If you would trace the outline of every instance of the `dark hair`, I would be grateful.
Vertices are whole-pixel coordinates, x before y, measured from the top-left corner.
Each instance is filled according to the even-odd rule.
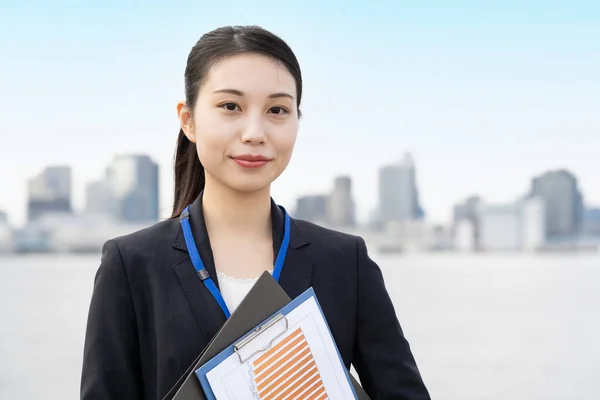
[[[217,62],[227,57],[242,54],[252,53],[265,56],[283,64],[293,77],[296,83],[298,113],[301,100],[302,90],[302,78],[299,64],[292,50],[282,39],[270,32],[258,26],[226,26],[214,30],[203,35],[190,51],[185,71],[185,95],[186,103],[190,110],[194,109],[199,91],[207,76],[211,67]],[[174,165],[174,204],[171,218],[177,218],[186,206],[193,202],[204,188],[205,182],[204,169],[198,157],[196,147],[185,135],[182,129],[180,129],[177,142]]]

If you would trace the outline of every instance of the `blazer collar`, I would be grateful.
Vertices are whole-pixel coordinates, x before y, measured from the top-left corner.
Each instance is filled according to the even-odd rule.
[[[225,322],[225,317],[217,302],[199,278],[191,262],[191,258],[186,257],[173,266],[181,287],[188,301],[201,330],[209,342]],[[308,245],[309,241],[292,218],[290,228],[290,242],[279,282],[281,286],[292,299],[297,297],[310,287],[313,265],[313,261],[304,252],[298,251],[302,247]],[[190,223],[195,242],[204,264],[215,284],[219,287],[213,256],[202,210],[201,194],[190,206]],[[285,216],[284,209],[277,205],[271,198],[271,211],[273,227],[273,242],[274,258],[279,253],[284,231]],[[174,248],[187,253],[187,248],[181,227],[179,225],[173,244]]]
[[[203,261],[208,270],[210,263],[214,269],[214,261],[210,247],[210,242],[207,231],[203,214],[202,205],[202,191],[195,201],[190,206],[190,223],[195,241]],[[283,238],[285,217],[284,209],[280,206],[271,198],[271,211],[273,235],[273,249],[275,258],[279,250]],[[309,244],[309,240],[291,217],[290,236],[290,248],[297,249]],[[174,248],[187,252],[187,248],[182,229],[178,229],[173,244]],[[202,249],[209,250],[211,254],[207,256],[206,261]],[[212,274],[215,271],[208,271]]]

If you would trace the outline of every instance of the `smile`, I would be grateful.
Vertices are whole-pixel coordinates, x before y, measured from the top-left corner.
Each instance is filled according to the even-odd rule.
[[[262,167],[271,161],[271,159],[266,158],[262,156],[245,155],[232,157],[230,158],[241,167],[246,168],[253,169]]]

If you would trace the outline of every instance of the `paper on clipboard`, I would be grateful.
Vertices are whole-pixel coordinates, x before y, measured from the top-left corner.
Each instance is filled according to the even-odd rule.
[[[249,400],[264,399],[275,400],[301,398],[341,400],[356,399],[356,395],[352,387],[348,372],[344,366],[313,291],[310,289],[258,328],[198,370],[197,374],[209,399]]]

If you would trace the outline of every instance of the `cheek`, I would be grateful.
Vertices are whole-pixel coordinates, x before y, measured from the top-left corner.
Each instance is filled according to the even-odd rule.
[[[277,153],[281,155],[286,155],[290,156],[294,148],[298,132],[297,124],[291,124],[290,126],[283,129],[276,135],[273,140],[273,144],[276,149]]]
[[[211,119],[206,119],[201,123],[197,124],[197,133],[196,142],[198,155],[201,161],[204,165],[209,167],[222,160],[224,154],[227,150],[232,138],[235,134],[232,128],[231,124],[224,124],[218,119],[213,118]]]

